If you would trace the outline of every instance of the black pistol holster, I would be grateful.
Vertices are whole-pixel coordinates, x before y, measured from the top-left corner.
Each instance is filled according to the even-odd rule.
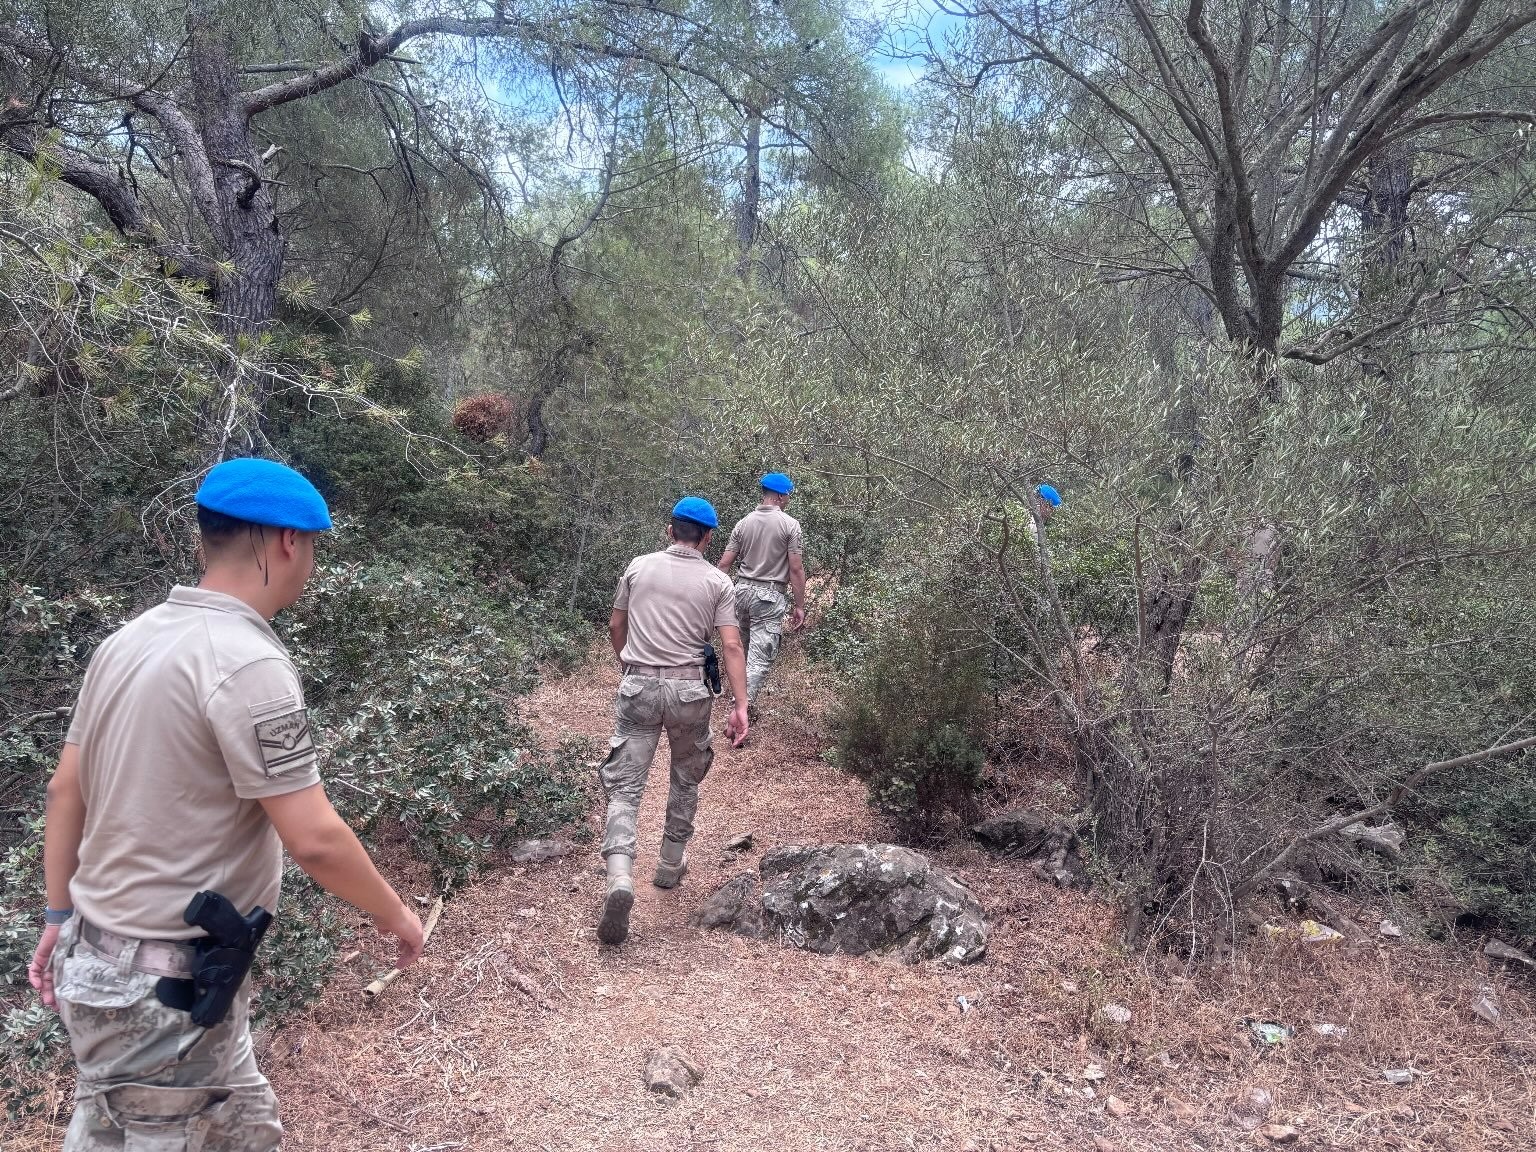
[[[713,696],[719,696],[722,692],[722,683],[718,656],[712,644],[706,644],[703,651],[704,660],[703,664],[704,678]]]
[[[252,967],[257,946],[273,920],[273,915],[258,905],[244,917],[226,897],[214,891],[198,891],[182,915],[188,925],[202,928],[209,935],[189,941],[197,950],[191,979],[162,977],[156,987],[157,998],[168,1007],[190,1012],[193,1023],[206,1028],[216,1026],[226,1018],[243,981]]]

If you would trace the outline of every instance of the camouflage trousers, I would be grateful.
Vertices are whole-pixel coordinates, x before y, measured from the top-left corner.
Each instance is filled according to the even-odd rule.
[[[166,1007],[154,994],[159,976],[132,969],[132,953],[111,959],[79,939],[78,916],[63,928],[52,959],[56,998],[78,1068],[75,1109],[62,1147],[66,1152],[273,1152],[281,1146],[282,1129],[272,1088],[257,1069],[249,1029],[249,982],[244,986],[225,1022],[208,1030],[192,1024],[189,1013]]]
[[[778,654],[781,640],[784,620],[789,611],[789,600],[783,593],[765,586],[738,581],[735,590],[735,602],[737,621],[746,653],[747,703],[754,703],[761,687]]]
[[[608,802],[602,854],[636,855],[638,811],[662,730],[667,732],[670,749],[670,782],[664,836],[675,843],[684,843],[692,837],[699,787],[712,764],[711,695],[704,681],[624,675],[615,704],[616,728],[608,756],[600,768],[600,779]]]

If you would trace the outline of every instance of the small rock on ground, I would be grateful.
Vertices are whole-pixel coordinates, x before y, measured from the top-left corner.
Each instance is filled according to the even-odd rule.
[[[511,862],[521,864],[542,862],[563,857],[569,854],[572,849],[571,845],[557,840],[536,839],[519,842],[510,849],[508,857]]]
[[[1292,1126],[1279,1124],[1267,1124],[1260,1130],[1260,1134],[1271,1143],[1284,1145],[1296,1142],[1300,1136],[1300,1132]]]
[[[683,1097],[691,1088],[703,1079],[702,1071],[679,1049],[674,1046],[665,1046],[653,1053],[644,1076],[646,1087],[651,1091],[676,1099]]]
[[[1240,1127],[1249,1131],[1257,1129],[1264,1123],[1273,1105],[1272,1095],[1264,1088],[1252,1087],[1243,1091],[1233,1108],[1233,1118]]]

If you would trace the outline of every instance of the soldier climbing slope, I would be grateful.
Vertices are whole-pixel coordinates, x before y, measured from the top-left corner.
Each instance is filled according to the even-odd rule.
[[[610,640],[623,672],[615,707],[617,728],[599,775],[608,803],[602,848],[608,883],[597,932],[603,944],[618,944],[627,938],[633,898],[632,864],[636,852],[638,810],[662,729],[666,729],[670,747],[670,785],[663,838],[653,883],[662,888],[674,888],[687,872],[686,845],[692,835],[699,788],[712,763],[711,690],[705,675],[706,650],[717,627],[735,702],[725,731],[738,746],[747,736],[746,680],[742,645],[735,618],[730,580],[708,563],[703,554],[719,521],[713,507],[703,499],[688,496],[675,505],[667,532],[671,547],[634,558],[619,581],[610,622]]]
[[[272,1088],[256,1066],[248,1023],[250,959],[271,916],[248,910],[277,908],[284,847],[319,884],[373,917],[377,929],[398,939],[398,967],[413,964],[422,949],[423,925],[383,878],[325,795],[297,671],[267,621],[298,600],[314,568],[315,539],[332,525],[323,498],[301,474],[274,462],[243,458],[215,466],[196,495],[206,572],[198,588],[183,587],[105,640],[90,662],[58,768],[49,782],[45,833],[46,925],[27,974],[45,1003],[58,1009],[70,1038],[79,1075],[65,1152],[136,1149],[274,1152],[283,1136]]]
[[[758,507],[734,526],[718,566],[726,574],[736,564],[735,595],[736,622],[747,647],[747,698],[749,707],[755,706],[757,696],[779,650],[785,615],[789,615],[788,631],[796,631],[803,625],[805,613],[805,576],[802,557],[803,537],[800,523],[784,511],[794,487],[788,475],[772,472],[761,479],[762,500]],[[795,599],[792,612],[785,592],[792,590]]]

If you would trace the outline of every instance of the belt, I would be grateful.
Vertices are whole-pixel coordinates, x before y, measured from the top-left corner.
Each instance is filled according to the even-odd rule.
[[[788,589],[787,582],[744,577],[738,576],[735,581],[739,584],[745,584],[757,587],[767,588],[784,595]]]
[[[82,919],[78,938],[91,951],[103,959],[116,960],[133,945],[138,945],[130,966],[133,970],[178,979],[191,978],[196,954],[194,946],[189,943],[155,940],[137,940],[108,932]]]
[[[632,664],[625,664],[623,668],[624,674],[658,678],[694,680],[704,680],[704,673],[701,665],[673,667],[661,667]]]

